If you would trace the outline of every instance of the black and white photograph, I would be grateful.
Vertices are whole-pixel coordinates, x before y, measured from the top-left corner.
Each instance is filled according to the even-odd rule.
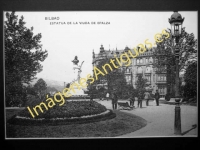
[[[123,138],[186,137],[198,137],[198,79],[198,71],[197,67],[198,59],[198,11],[180,10],[166,11],[72,11],[9,11],[3,10],[3,54],[4,88],[5,139],[68,139]]]

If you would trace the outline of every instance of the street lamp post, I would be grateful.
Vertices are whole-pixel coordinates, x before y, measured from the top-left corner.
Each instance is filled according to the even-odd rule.
[[[176,42],[175,49],[175,55],[176,61],[175,59],[176,65],[176,78],[175,86],[176,84],[175,93],[175,102],[176,100],[175,113],[174,130],[174,134],[179,135],[181,135],[181,116],[180,101],[179,84],[179,54],[180,50],[179,45],[179,38],[181,34],[182,26],[182,22],[183,24],[184,18],[177,12],[179,11],[174,11],[173,15],[172,13],[170,20],[169,18],[169,22],[171,25],[171,29],[172,37],[176,38],[175,39],[175,44]]]

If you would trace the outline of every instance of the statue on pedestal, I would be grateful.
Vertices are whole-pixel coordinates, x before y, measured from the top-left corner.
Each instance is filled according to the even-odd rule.
[[[73,76],[73,80],[70,82],[68,87],[66,88],[70,88],[71,85],[75,83],[76,86],[73,85],[72,88],[73,88],[73,92],[71,92],[69,93],[73,95],[71,96],[77,97],[75,96],[82,97],[82,98],[88,95],[84,93],[84,88],[82,88],[79,84],[77,87],[77,83],[80,84],[80,77],[81,79],[80,75],[82,71],[81,69],[84,61],[83,60],[80,66],[78,65],[79,61],[77,56],[76,55],[73,61],[72,59],[73,65],[73,72],[74,72]]]
[[[80,66],[78,66],[79,61],[77,56],[76,55],[73,61],[72,59],[73,65],[74,74],[74,78],[73,82],[78,81],[79,83],[80,77],[80,73],[82,72],[81,67],[82,69],[82,65],[84,61],[82,62]]]

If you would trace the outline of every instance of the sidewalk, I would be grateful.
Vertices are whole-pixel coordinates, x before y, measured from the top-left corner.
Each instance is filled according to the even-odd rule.
[[[149,106],[146,106],[145,100],[144,102],[143,100],[142,107],[144,108],[137,108],[137,100],[134,105],[136,106],[133,110],[119,110],[121,111],[133,114],[141,117],[146,120],[147,120],[147,125],[144,127],[134,132],[130,133],[120,136],[118,137],[153,137],[151,136],[157,137],[155,136],[164,137],[177,137],[177,135],[174,135],[174,123],[175,109],[175,105],[164,104],[161,100],[160,102],[160,106],[156,106],[156,103],[152,101],[149,102]],[[197,137],[198,127],[194,128],[192,126],[198,123],[198,110],[196,106],[193,106],[181,105],[181,122],[182,134],[184,135],[178,135],[181,137]],[[108,109],[112,109],[111,101],[109,101],[103,100],[105,101],[94,100],[96,101],[107,107]]]

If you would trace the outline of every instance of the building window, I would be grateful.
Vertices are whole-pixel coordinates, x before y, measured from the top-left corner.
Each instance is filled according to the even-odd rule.
[[[162,77],[164,76],[160,76],[160,81],[163,81],[164,78]]]
[[[155,83],[155,73],[153,76],[153,80]]]
[[[146,63],[149,63],[149,59],[147,57],[146,59]]]
[[[164,81],[166,81],[166,76],[164,76]]]
[[[143,59],[141,57],[140,62],[141,65],[143,63]]]
[[[139,59],[137,59],[137,64],[139,64]]]
[[[130,69],[128,67],[126,70],[126,73],[130,73]]]
[[[165,91],[166,87],[164,86],[159,86],[158,90],[161,95],[165,95],[166,94]]]
[[[131,76],[126,76],[126,82],[129,82],[127,83],[131,82]]]
[[[138,58],[137,60],[137,64],[143,64],[143,59],[142,58]]]
[[[151,76],[149,75],[145,75],[145,77],[147,80],[147,82],[151,82]]]
[[[138,73],[142,73],[142,67],[138,67]]]
[[[158,77],[158,81],[164,82],[165,80],[166,82],[166,75],[164,74],[159,74]]]
[[[150,67],[146,67],[146,71],[144,72],[149,73],[150,73],[150,69],[151,71]]]
[[[160,81],[160,76],[157,76],[157,81]]]
[[[153,61],[152,57],[149,58],[149,63],[152,63]]]
[[[156,70],[159,72],[163,72],[162,73],[166,72],[166,67],[164,66],[165,67],[160,67]]]

